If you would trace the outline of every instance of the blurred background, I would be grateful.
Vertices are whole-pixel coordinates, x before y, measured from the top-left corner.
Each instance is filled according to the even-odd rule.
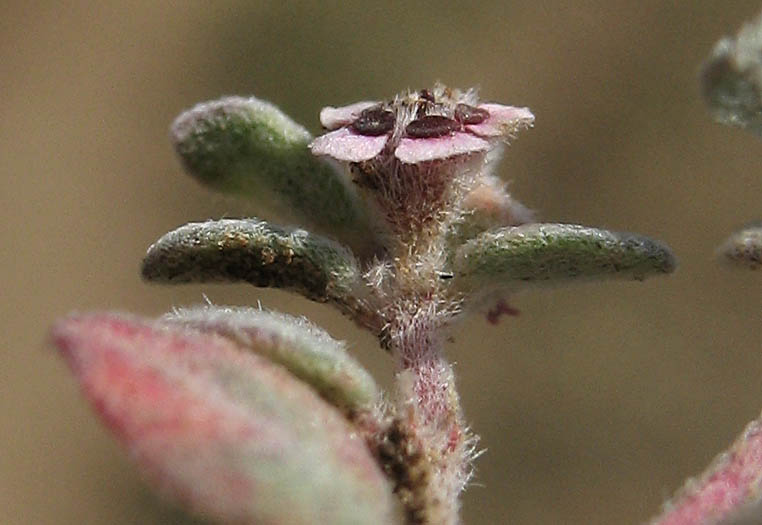
[[[511,299],[522,314],[493,327],[477,316],[466,321],[447,350],[456,366],[467,418],[483,439],[476,483],[464,496],[466,524],[639,523],[650,517],[687,476],[698,474],[762,408],[762,354],[760,346],[760,274],[728,270],[715,261],[714,248],[734,229],[760,216],[762,140],[712,122],[700,97],[696,74],[715,41],[758,13],[759,2],[741,0],[680,2],[611,0],[464,3],[441,1],[413,2],[151,2],[5,2],[0,19],[0,268],[0,522],[7,524],[173,523],[181,519],[146,489],[123,451],[96,421],[65,366],[45,342],[51,322],[73,310],[117,309],[155,316],[175,306],[202,302],[204,293],[216,304],[253,304],[307,316],[346,341],[382,382],[388,385],[393,364],[372,339],[329,308],[281,292],[242,286],[152,287],[140,281],[137,268],[146,247],[164,232],[190,220],[257,213],[247,203],[211,194],[182,173],[168,141],[168,125],[177,114],[197,102],[229,94],[254,95],[272,101],[316,133],[320,107],[389,97],[403,88],[422,88],[438,80],[457,87],[480,86],[483,99],[532,107],[537,125],[514,141],[500,169],[515,195],[543,218],[644,233],[668,242],[681,260],[677,274],[644,282],[607,282],[523,293]]]

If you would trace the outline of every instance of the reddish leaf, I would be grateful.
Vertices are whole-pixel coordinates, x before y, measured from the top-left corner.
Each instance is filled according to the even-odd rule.
[[[164,316],[163,321],[227,337],[242,347],[257,353],[287,368],[292,374],[313,387],[325,400],[347,412],[368,411],[380,398],[380,393],[372,377],[347,351],[343,342],[333,339],[329,334],[305,319],[249,307],[221,307],[209,305],[191,308],[182,308]]]
[[[223,522],[282,524],[319,523],[395,523],[395,504],[386,480],[358,434],[341,414],[283,368],[258,355],[241,351],[234,343],[223,338],[120,315],[94,314],[70,317],[58,323],[53,332],[54,341],[74,371],[88,399],[115,434],[126,445],[144,473],[161,492],[198,513]]]
[[[746,513],[751,509],[758,511],[762,495],[762,420],[755,420],[748,426],[728,451],[718,456],[705,472],[697,479],[690,479],[686,484],[665,507],[663,513],[651,521],[651,525],[694,525],[728,523],[760,523],[758,513],[752,521],[746,521],[749,517]]]

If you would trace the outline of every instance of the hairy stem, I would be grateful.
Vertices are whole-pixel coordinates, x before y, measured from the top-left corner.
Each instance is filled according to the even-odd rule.
[[[444,356],[441,334],[443,329],[441,316],[437,314],[434,303],[413,308],[408,315],[401,314],[391,326],[391,348],[397,359],[399,396],[399,414],[412,446],[422,454],[420,465],[412,464],[413,472],[407,476],[410,481],[408,501],[404,502],[408,510],[409,523],[444,524],[459,524],[459,496],[470,475],[474,439],[470,437],[464,423],[458,394],[456,390],[452,366]]]

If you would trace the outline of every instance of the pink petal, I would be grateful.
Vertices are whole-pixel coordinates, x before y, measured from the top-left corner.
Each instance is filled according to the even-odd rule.
[[[528,108],[523,108],[493,104],[480,104],[478,108],[487,110],[490,114],[489,118],[479,124],[465,126],[467,130],[481,137],[510,137],[518,131],[532,125],[534,121],[534,116]]]
[[[52,336],[99,415],[129,450],[143,472],[161,492],[202,515],[223,522],[285,524],[328,523],[353,523],[357,516],[372,517],[369,522],[387,523],[393,510],[392,494],[384,477],[356,430],[334,409],[284,369],[262,357],[242,350],[224,338],[114,314],[93,314],[68,318],[55,325]]]
[[[453,156],[484,151],[490,149],[490,144],[484,140],[464,132],[456,132],[452,134],[440,137],[422,139],[402,138],[395,152],[395,156],[404,163],[410,164],[448,158]]]
[[[328,130],[333,130],[348,125],[358,118],[360,113],[364,110],[379,104],[379,102],[367,101],[364,101],[341,107],[326,107],[321,110],[320,115],[320,121],[322,126]]]
[[[337,160],[347,162],[360,162],[369,160],[378,155],[383,149],[388,139],[388,135],[372,136],[359,135],[346,128],[342,128],[316,138],[309,146],[313,154],[329,156]]]

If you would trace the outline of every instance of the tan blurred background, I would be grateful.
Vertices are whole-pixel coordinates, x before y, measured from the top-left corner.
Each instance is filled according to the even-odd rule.
[[[141,283],[137,267],[146,246],[167,230],[192,219],[256,213],[245,203],[214,196],[183,175],[166,138],[168,125],[178,112],[199,101],[227,94],[253,94],[272,101],[316,132],[319,107],[388,96],[405,87],[421,88],[437,80],[461,87],[480,85],[483,98],[532,107],[537,125],[514,142],[501,168],[517,196],[547,219],[642,232],[669,242],[681,259],[678,274],[641,283],[613,282],[526,293],[512,300],[523,313],[492,328],[482,317],[468,320],[447,352],[455,361],[467,415],[487,451],[478,462],[477,484],[464,497],[466,524],[637,523],[647,519],[686,476],[698,473],[762,408],[762,354],[760,346],[760,274],[729,271],[717,264],[712,251],[732,229],[760,215],[762,140],[711,122],[698,94],[697,69],[715,41],[758,12],[759,2],[589,0],[576,2],[223,2],[5,2],[0,17],[0,208],[2,215],[0,349],[0,524],[172,523],[181,519],[144,488],[126,456],[94,418],[65,367],[44,341],[51,321],[73,310],[120,309],[156,315],[174,306],[201,302],[205,293],[216,303],[250,304],[259,300],[267,307],[308,316],[350,344],[382,381],[388,383],[392,364],[370,338],[332,310],[280,292],[241,286],[154,287]]]

